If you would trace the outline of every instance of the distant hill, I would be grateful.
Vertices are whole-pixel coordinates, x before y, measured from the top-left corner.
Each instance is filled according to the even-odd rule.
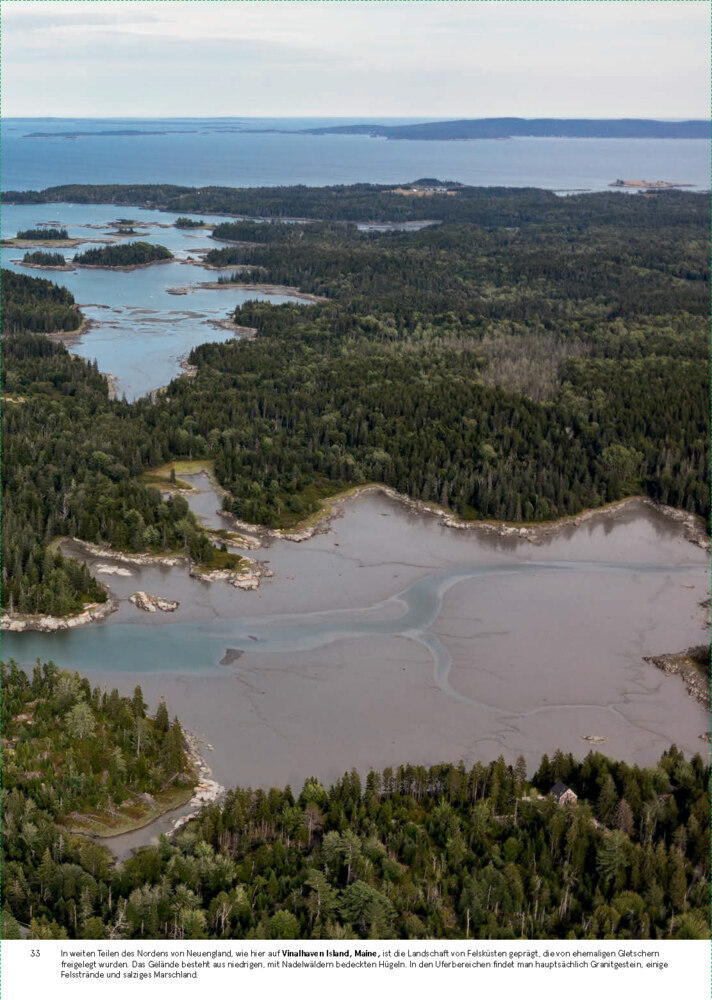
[[[447,140],[494,139],[516,137],[642,138],[675,139],[710,139],[712,130],[709,120],[692,120],[675,122],[641,119],[567,119],[483,118],[433,122],[410,125],[388,126],[365,123],[354,125],[323,127],[303,130],[307,134],[321,135],[330,134],[363,134],[390,139],[411,140]]]

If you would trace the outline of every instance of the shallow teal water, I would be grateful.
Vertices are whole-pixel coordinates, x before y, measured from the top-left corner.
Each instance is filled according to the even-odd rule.
[[[70,238],[96,240],[107,234],[118,217],[132,218],[147,235],[128,236],[120,242],[142,240],[167,246],[178,259],[171,262],[125,272],[97,269],[79,269],[67,272],[23,267],[20,262],[26,250],[3,246],[0,255],[2,266],[31,276],[45,278],[68,287],[93,325],[71,351],[89,360],[96,360],[101,371],[115,375],[118,381],[118,393],[132,400],[166,384],[180,372],[180,362],[192,348],[206,342],[231,340],[233,334],[213,324],[226,318],[236,306],[251,299],[279,303],[301,301],[288,296],[248,290],[191,288],[187,295],[172,295],[167,290],[215,280],[218,273],[184,261],[197,249],[222,245],[210,239],[209,229],[187,233],[171,226],[177,216],[138,209],[123,209],[108,205],[5,205],[2,214],[2,238],[13,238],[18,231],[49,222],[66,226]],[[98,243],[89,242],[76,248],[58,248],[70,263],[73,256]],[[207,216],[204,221],[225,221]]]
[[[255,616],[195,622],[172,622],[165,625],[105,624],[55,633],[4,633],[2,656],[28,666],[37,659],[53,659],[60,665],[95,673],[103,671],[154,674],[166,673],[208,677],[224,675],[230,664],[220,664],[228,651],[275,654],[315,650],[338,640],[384,636],[401,636],[423,642],[433,654],[435,682],[449,693],[450,654],[431,629],[439,616],[444,595],[461,581],[514,575],[531,576],[541,573],[569,575],[579,580],[582,574],[617,574],[659,576],[661,580],[699,569],[699,562],[672,566],[661,564],[564,561],[466,566],[428,574],[389,599],[372,606],[350,610]]]

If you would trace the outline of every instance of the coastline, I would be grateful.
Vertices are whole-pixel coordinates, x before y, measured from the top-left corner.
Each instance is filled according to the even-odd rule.
[[[153,564],[173,567],[189,561],[189,556],[180,554],[172,555],[155,555],[151,553],[127,553],[112,549],[106,546],[101,546],[72,536],[71,541],[83,548],[92,556],[103,558],[109,558],[119,562],[137,565],[149,565]]]
[[[221,320],[209,319],[209,324],[218,328],[231,331],[236,335],[237,339],[244,340],[252,340],[256,338],[258,333],[257,328],[243,326],[236,324],[230,317]]]
[[[433,503],[413,499],[384,484],[371,483],[352,488],[325,498],[319,511],[291,528],[273,529],[243,521],[226,511],[218,512],[242,530],[250,530],[263,536],[301,542],[327,530],[331,520],[340,515],[342,505],[352,499],[370,492],[379,492],[398,502],[412,511],[441,519],[447,526],[460,531],[478,531],[506,537],[515,537],[536,544],[570,526],[576,526],[600,515],[607,516],[613,515],[638,502],[661,512],[666,516],[682,524],[686,539],[707,551],[711,548],[710,538],[706,535],[702,519],[693,514],[660,504],[643,495],[635,495],[548,522],[535,522],[513,523],[501,521],[468,521],[460,519],[457,515]]]
[[[105,270],[127,272],[150,267],[161,264],[175,263],[175,257],[171,256],[170,258],[162,258],[158,260],[128,265],[115,265],[85,264],[78,262],[74,265],[76,269],[93,270]]]
[[[659,504],[645,496],[634,496],[543,524],[524,525],[487,521],[463,521],[443,509],[422,501],[414,500],[382,484],[371,484],[356,487],[325,499],[319,511],[293,529],[273,529],[240,520],[230,513],[220,509],[215,512],[229,524],[248,536],[231,540],[233,548],[259,548],[261,539],[272,539],[300,543],[327,532],[333,520],[342,515],[345,503],[376,491],[418,514],[439,518],[446,526],[457,530],[473,531],[513,538],[536,545],[570,527],[575,527],[596,517],[610,518],[637,504],[656,510],[680,524],[686,541],[710,552],[710,540],[706,535],[702,519],[685,511]],[[272,578],[273,572],[263,563],[243,556],[245,565],[236,570],[212,569],[193,564],[187,555],[155,555],[151,553],[125,553],[76,538],[70,539],[91,556],[137,566],[159,565],[171,567],[187,564],[189,575],[204,582],[224,581],[241,590],[256,590],[264,578]],[[3,631],[14,632],[30,631],[53,632],[92,624],[105,618],[118,609],[118,600],[110,595],[105,604],[87,604],[83,612],[63,618],[46,615],[23,615],[7,612],[3,613],[0,626]],[[196,463],[207,473],[216,492],[224,492],[208,466]]]
[[[65,272],[72,272],[76,270],[76,268],[73,264],[67,263],[63,265],[48,265],[26,262],[22,258],[12,259],[12,262],[24,268],[50,271]]]
[[[709,712],[712,705],[711,686],[709,669],[705,670],[703,666],[703,653],[706,659],[707,650],[703,647],[693,647],[678,653],[644,656],[643,661],[652,664],[666,674],[678,675],[685,685],[688,695],[696,701]],[[712,741],[710,732],[700,737],[708,742]]]
[[[71,238],[60,240],[31,240],[12,238],[0,240],[0,246],[5,247],[14,247],[18,249],[30,249],[39,247],[48,249],[63,248],[75,248],[88,243],[112,244],[118,242],[119,237],[89,238]]]
[[[61,342],[67,347],[74,346],[86,334],[93,324],[92,320],[82,315],[82,319],[78,327],[69,331],[52,331],[44,334],[48,339]]]
[[[65,617],[59,617],[47,615],[32,615],[13,612],[4,612],[0,618],[0,630],[10,632],[36,631],[41,632],[55,632],[95,623],[103,620],[118,609],[118,600],[109,597],[105,603],[94,602],[86,603],[83,611],[77,614]]]
[[[203,282],[194,287],[211,288],[228,288],[233,290],[262,292],[266,294],[283,295],[314,303],[320,303],[329,302],[328,298],[310,293],[303,292],[296,288],[282,285],[253,283],[233,283]],[[194,286],[185,286],[189,288]]]
[[[133,849],[148,845],[151,841],[150,828],[167,816],[187,806],[192,811],[178,817],[169,828],[167,835],[172,836],[186,823],[195,818],[203,806],[217,801],[225,794],[225,788],[212,778],[212,771],[201,750],[200,743],[205,742],[189,730],[183,729],[183,748],[186,756],[187,774],[191,783],[184,787],[176,789],[167,802],[161,803],[156,796],[139,797],[149,809],[148,813],[134,820],[124,816],[125,825],[118,829],[112,829],[98,820],[88,817],[90,821],[105,829],[68,828],[72,834],[84,836],[104,844],[113,854],[112,841],[125,836],[147,831]]]

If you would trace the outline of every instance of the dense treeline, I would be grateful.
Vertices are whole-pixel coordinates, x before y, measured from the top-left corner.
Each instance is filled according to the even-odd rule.
[[[51,662],[34,667],[31,678],[12,661],[2,666],[3,789],[33,795],[36,807],[48,810],[58,822],[80,823],[83,812],[94,813],[110,825],[112,810],[124,803],[128,796],[157,792],[184,772],[187,766],[180,723],[170,723],[165,702],[161,702],[155,718],[148,717],[140,686],[136,687],[132,698],[118,696],[118,691],[92,690],[87,679],[58,668]]]
[[[202,219],[198,220],[192,219],[188,217],[183,216],[176,218],[174,225],[178,228],[188,229],[193,228],[199,228],[204,226],[204,222]]]
[[[185,187],[174,185],[88,185],[74,184],[51,187],[40,191],[10,191],[2,194],[6,204],[37,204],[67,201],[78,203],[126,205],[183,213],[221,214],[253,217],[395,222],[434,220],[471,223],[483,226],[512,226],[547,223],[575,234],[579,226],[627,219],[637,227],[646,216],[650,229],[655,228],[654,219],[678,218],[677,226],[688,224],[691,216],[704,217],[709,208],[706,196],[673,191],[661,192],[651,196],[625,195],[615,192],[562,198],[542,189],[457,186],[457,195],[436,194],[424,199],[395,194],[392,186],[368,184],[338,185],[316,188],[301,185],[269,188]],[[430,184],[447,186],[447,182],[430,179]]]
[[[214,447],[217,475],[235,497],[231,510],[241,518],[283,526],[316,509],[320,497],[344,484],[379,479],[412,496],[438,501],[464,516],[530,520],[569,514],[642,490],[662,501],[708,516],[709,423],[708,354],[709,269],[702,221],[708,213],[701,198],[684,195],[668,200],[619,201],[620,216],[583,220],[575,203],[568,200],[568,226],[545,222],[493,230],[467,225],[441,225],[413,233],[364,233],[349,225],[229,223],[214,231],[250,242],[270,233],[261,246],[230,246],[207,254],[209,264],[260,267],[265,280],[328,296],[333,302],[310,309],[249,304],[236,311],[235,322],[261,331],[251,344],[205,345],[191,354],[200,371],[197,383],[171,387],[174,404],[208,409],[200,430],[223,432]],[[611,216],[610,197],[589,199]]]
[[[3,608],[13,612],[65,615],[79,611],[85,601],[105,601],[105,589],[90,577],[85,567],[63,557],[52,544],[56,537],[68,535],[130,551],[185,550],[195,561],[210,565],[215,551],[181,496],[164,499],[156,488],[142,485],[141,473],[177,454],[204,453],[205,444],[182,426],[156,441],[150,431],[151,405],[147,400],[135,407],[109,399],[106,380],[92,364],[71,355],[64,346],[26,329],[56,328],[63,315],[71,316],[64,328],[75,328],[82,319],[70,293],[48,281],[2,271],[3,388],[10,399],[3,408],[3,484],[2,585]]]
[[[544,193],[473,189],[468,201],[499,224],[448,223],[408,232],[364,232],[344,222],[278,223],[236,222],[214,231],[238,237],[235,245],[209,252],[209,261],[261,269],[261,279],[329,297],[327,303],[311,306],[247,303],[234,314],[237,324],[259,330],[254,341],[202,345],[188,359],[199,368],[195,379],[178,379],[154,402],[112,403],[93,368],[23,334],[6,347],[4,386],[29,401],[6,408],[6,507],[18,555],[10,563],[23,579],[54,535],[70,534],[132,550],[187,546],[193,558],[208,562],[212,549],[178,498],[168,504],[138,481],[145,470],[174,458],[211,458],[235,515],[260,524],[289,527],[317,508],[321,498],[349,484],[379,480],[413,497],[441,503],[465,517],[530,521],[569,515],[643,490],[656,499],[709,517],[709,205],[704,197],[681,193],[637,199],[606,194],[561,200]],[[17,285],[22,308],[11,329],[44,329],[25,286]],[[317,189],[313,197],[347,208],[364,195],[357,189]],[[47,610],[47,596],[24,584],[12,599],[26,610]],[[47,282],[37,288],[40,299],[73,309],[71,296]],[[285,209],[307,194],[284,189],[280,195]]]
[[[22,259],[22,263],[29,264],[42,265],[52,267],[64,267],[66,260],[63,254],[39,251],[25,253]]]
[[[293,237],[299,240],[303,235],[303,227],[299,225],[269,221],[239,220],[240,221],[221,223],[213,227],[211,235],[215,239],[228,242],[259,244],[267,244],[275,242],[287,242]],[[211,255],[208,255],[207,262],[213,262]],[[212,255],[221,251],[211,251]]]
[[[68,232],[66,228],[37,227],[18,231],[15,238],[19,240],[68,240]]]
[[[158,812],[190,797],[194,780],[184,748],[182,728],[176,718],[171,724],[165,702],[161,702],[154,718],[147,715],[140,686],[130,698],[95,688],[77,674],[59,670],[52,662],[34,668],[31,679],[12,662],[2,665],[3,842],[4,916],[13,905],[18,915],[29,920],[45,911],[50,898],[54,918],[76,934],[87,900],[87,889],[109,873],[109,852],[88,839],[70,836],[69,830],[106,833],[138,826]],[[3,934],[9,930],[3,919]],[[17,907],[20,896],[25,902]]]
[[[2,295],[1,326],[3,336],[25,331],[40,332],[69,331],[76,330],[82,322],[82,316],[75,303],[74,297],[67,289],[47,280],[29,277],[4,269],[0,278]],[[48,344],[42,349],[50,354],[52,348]]]
[[[159,261],[173,259],[173,254],[165,246],[138,241],[126,243],[115,244],[99,248],[91,248],[82,253],[75,256],[74,261],[77,265],[107,267],[118,267],[143,265]]]
[[[311,777],[300,791],[236,788],[221,805],[211,805],[171,843],[167,839],[114,866],[100,846],[61,828],[73,812],[153,787],[178,765],[180,727],[161,705],[154,720],[146,718],[140,688],[131,700],[89,688],[88,682],[48,665],[36,668],[31,682],[13,667],[4,673],[3,721],[8,750],[3,791],[3,933],[18,934],[17,921],[30,925],[31,937],[141,938],[708,938],[710,919],[710,772],[698,755],[688,762],[674,747],[653,768],[634,767],[591,752],[582,763],[559,751],[544,759],[530,782],[523,757],[512,768],[501,759],[487,765],[403,766],[361,776],[353,770],[328,790]],[[578,803],[561,807],[548,794],[554,782],[567,783],[579,797]],[[51,762],[58,761],[55,780],[48,781]]]

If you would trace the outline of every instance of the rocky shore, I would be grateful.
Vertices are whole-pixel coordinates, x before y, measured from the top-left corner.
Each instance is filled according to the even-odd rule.
[[[118,378],[110,373],[100,372],[105,378],[107,382],[108,394],[110,399],[116,399],[118,394]]]
[[[189,363],[184,357],[179,360],[179,366],[181,369],[184,377],[193,378],[198,374],[198,367]]]
[[[157,611],[168,612],[174,612],[179,606],[179,602],[166,599],[154,595],[150,595],[140,590],[129,597],[130,602],[140,609],[150,613],[156,613]]]
[[[243,563],[247,563],[247,567],[239,570],[218,569],[208,570],[193,566],[190,570],[190,576],[204,582],[224,581],[236,588],[247,591],[256,590],[259,586],[262,578],[270,578],[275,574],[263,563],[243,558]]]
[[[225,788],[211,777],[212,771],[204,757],[200,744],[204,743],[207,749],[212,750],[211,746],[189,731],[183,729],[184,748],[192,769],[197,777],[197,783],[192,797],[188,805],[193,808],[191,812],[178,818],[169,831],[170,836],[191,820],[198,816],[201,808],[205,805],[219,800],[225,794]]]
[[[12,263],[18,264],[24,268],[33,269],[55,271],[65,271],[70,272],[76,270],[75,266],[71,263],[68,262],[63,265],[50,265],[27,262],[20,258],[13,259]]]
[[[415,512],[440,518],[448,527],[463,531],[475,531],[520,539],[536,544],[568,527],[577,526],[596,517],[614,515],[635,504],[642,504],[657,510],[681,524],[686,539],[709,552],[712,543],[706,533],[703,520],[694,514],[661,504],[643,496],[634,496],[553,521],[522,524],[488,521],[465,521],[453,513],[433,504],[411,498],[383,484],[368,484],[324,500],[322,510],[312,517],[309,523],[290,529],[270,529],[245,522],[224,511],[219,512],[229,523],[244,531],[249,530],[262,536],[301,542],[327,530],[330,522],[342,513],[343,504],[352,499],[370,492],[380,492]]]
[[[642,657],[646,662],[651,663],[666,674],[674,674],[680,676],[684,683],[689,695],[709,711],[712,706],[709,661],[709,650],[705,647],[694,647],[678,653]]]
[[[76,615],[64,617],[59,617],[44,615],[34,615],[14,613],[5,613],[0,618],[0,630],[11,632],[35,631],[42,632],[55,632],[90,624],[102,620],[118,609],[118,603],[112,599],[102,603],[89,603],[84,605],[84,611]]]
[[[95,557],[112,559],[118,562],[137,565],[147,565],[156,564],[168,566],[177,566],[187,561],[188,556],[163,556],[150,553],[126,553],[113,550],[107,547],[103,547],[74,537],[72,541],[81,547],[89,554]]]
[[[240,340],[251,340],[255,338],[258,332],[256,328],[242,326],[237,324],[229,318],[221,320],[209,320],[210,325],[233,332]]]

